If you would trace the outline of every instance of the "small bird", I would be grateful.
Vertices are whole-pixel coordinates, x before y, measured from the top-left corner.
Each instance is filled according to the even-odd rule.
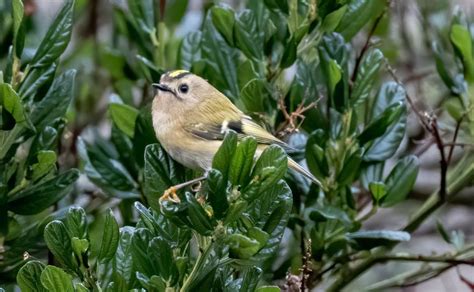
[[[173,70],[161,76],[160,83],[154,83],[153,87],[157,89],[152,106],[152,112],[153,126],[157,137],[166,152],[175,160],[189,168],[207,171],[212,167],[212,160],[221,145],[227,131],[231,130],[235,131],[240,139],[249,136],[254,137],[258,143],[257,156],[269,145],[274,144],[281,146],[285,150],[291,149],[287,144],[272,135],[237,108],[226,96],[202,78],[185,70]],[[312,174],[288,157],[288,166],[306,177],[316,184],[322,185]],[[190,184],[185,183],[180,185],[170,188],[160,200],[167,199],[171,196],[173,201],[180,201],[175,192],[179,188]],[[194,182],[206,178],[204,177],[189,182]]]

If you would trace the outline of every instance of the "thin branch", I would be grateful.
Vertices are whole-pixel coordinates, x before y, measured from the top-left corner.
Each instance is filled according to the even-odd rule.
[[[420,262],[443,263],[454,265],[460,265],[462,264],[467,265],[474,266],[474,259],[458,259],[451,256],[447,257],[446,255],[436,256],[412,255],[406,255],[390,254],[388,255],[384,255],[377,258],[377,262],[396,261],[401,261]]]
[[[447,192],[447,182],[446,184],[447,176],[448,162],[445,155],[444,149],[444,145],[441,137],[439,133],[437,121],[435,117],[432,117],[430,120],[431,132],[435,138],[436,144],[439,150],[441,158],[440,161],[440,173],[441,171],[440,186],[439,195],[442,203],[446,200]]]
[[[387,9],[383,9],[385,10],[376,18],[372,27],[367,36],[366,42],[365,43],[361,51],[356,59],[356,61],[352,75],[350,80],[353,82],[355,81],[357,74],[357,72],[359,68],[363,58],[367,50],[369,49],[370,45],[370,41],[373,35],[381,20],[385,14]]]
[[[456,142],[458,135],[460,127],[464,117],[464,114],[457,122],[454,134],[452,141],[453,144],[450,149],[449,152],[447,161],[448,165],[450,164],[451,160],[454,150],[454,147],[457,145],[454,145]]]

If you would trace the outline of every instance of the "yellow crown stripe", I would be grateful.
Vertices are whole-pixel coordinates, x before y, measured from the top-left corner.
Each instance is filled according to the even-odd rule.
[[[189,73],[189,71],[185,70],[176,70],[169,72],[168,75],[169,76],[173,78],[174,78],[184,73]]]

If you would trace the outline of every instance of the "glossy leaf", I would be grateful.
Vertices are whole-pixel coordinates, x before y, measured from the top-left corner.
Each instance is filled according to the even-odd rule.
[[[50,125],[55,120],[64,116],[74,96],[74,83],[76,72],[75,70],[68,70],[59,77],[55,79],[52,85],[44,98],[37,104],[33,108],[31,114],[31,122],[35,125],[37,130],[41,130],[45,127]]]
[[[221,172],[215,169],[210,169],[207,175],[208,191],[208,200],[213,209],[214,215],[217,219],[221,219],[225,214],[229,206],[227,198],[227,181],[224,180]]]
[[[48,224],[45,228],[44,233],[44,239],[49,249],[55,257],[56,260],[63,266],[72,270],[75,270],[75,265],[73,262],[73,252],[72,248],[71,241],[66,228],[64,224],[61,221],[55,220]]]
[[[228,179],[230,170],[230,162],[237,146],[237,135],[234,131],[229,131],[225,136],[224,140],[222,144],[214,156],[212,164],[212,168],[216,169],[220,171],[225,182]]]
[[[51,179],[39,183],[29,187],[9,197],[8,204],[8,209],[18,214],[25,215],[33,215],[47,208],[71,192],[74,183],[79,176],[79,171],[75,169],[71,169]]]
[[[134,108],[130,106],[125,104],[115,103],[111,103],[109,106],[109,111],[111,115],[112,120],[122,132],[124,132],[127,136],[132,137],[134,136],[135,122],[139,112]]]
[[[256,140],[252,137],[246,137],[240,141],[232,158],[229,169],[229,181],[234,185],[246,186],[250,180],[250,174],[254,163],[254,159],[257,148],[257,144]]]
[[[25,264],[18,272],[16,279],[19,286],[22,292],[23,291],[40,292],[47,291],[40,283],[41,275],[46,266],[40,261],[34,260],[35,261],[30,261]]]
[[[358,69],[352,91],[351,97],[353,106],[365,102],[370,95],[371,91],[375,84],[376,78],[383,64],[384,57],[382,53],[379,49],[374,49],[366,53],[366,54]]]
[[[201,59],[201,47],[202,33],[199,31],[188,33],[182,42],[179,55],[179,60],[180,67],[186,70],[191,70],[194,62],[195,62]]]
[[[234,30],[235,16],[233,11],[230,7],[222,5],[218,5],[220,6],[215,6],[211,8],[211,16],[213,24],[220,33],[224,38],[229,45],[234,46]]]
[[[119,228],[114,216],[110,209],[106,214],[105,218],[104,227],[99,253],[97,257],[99,261],[107,261],[113,259],[117,250],[119,242]]]
[[[82,239],[88,238],[88,231],[87,220],[86,215],[84,209],[77,207],[69,207],[64,223],[67,229],[70,238],[76,237]]]
[[[53,292],[75,292],[71,276],[61,269],[57,267],[48,265],[44,270],[41,275],[41,283],[48,291]]]
[[[33,68],[38,67],[44,67],[49,66],[58,59],[61,54],[63,53],[67,46],[71,37],[73,21],[73,14],[74,0],[66,0],[64,5],[49,28],[38,48],[30,64]]]
[[[266,112],[270,107],[268,102],[271,97],[265,81],[261,79],[252,79],[243,87],[240,94],[240,98],[244,105],[246,109],[250,112]]]
[[[0,83],[0,105],[7,111],[11,114],[14,119],[16,123],[23,123],[26,121],[26,117],[24,109],[20,98],[10,85],[5,83]]]
[[[466,79],[471,82],[474,82],[474,63],[473,46],[470,32],[467,28],[459,24],[454,24],[451,28],[450,39],[452,43],[459,58],[463,61],[464,73]]]
[[[416,180],[419,168],[419,162],[417,156],[408,156],[401,160],[395,165],[390,173],[387,177],[385,181],[387,188],[387,193],[381,201],[381,207],[389,207],[400,202],[404,200],[413,187]]]
[[[262,59],[263,57],[263,51],[264,35],[257,28],[257,23],[255,18],[255,14],[250,10],[244,10],[240,12],[236,18],[234,31],[235,35],[235,39],[237,47],[249,58]]]
[[[346,40],[352,39],[371,19],[375,18],[381,14],[386,5],[384,1],[362,0],[355,0],[348,3],[348,8],[343,17],[336,30],[342,34]]]

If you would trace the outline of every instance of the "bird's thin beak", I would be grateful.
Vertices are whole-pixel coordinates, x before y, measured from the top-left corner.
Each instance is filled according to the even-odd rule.
[[[169,87],[163,84],[157,83],[153,83],[152,86],[157,89],[161,91],[172,92],[173,92]]]

